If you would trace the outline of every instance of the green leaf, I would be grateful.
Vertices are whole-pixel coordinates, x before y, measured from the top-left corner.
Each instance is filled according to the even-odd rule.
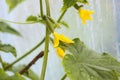
[[[106,53],[100,54],[92,50],[85,46],[83,42],[82,42],[78,39],[74,39],[74,44],[60,44],[62,45],[61,47],[66,49],[71,53],[73,54],[66,54],[64,58],[63,59],[63,65],[68,77],[71,79],[69,80],[118,80],[118,74],[120,74],[120,62],[119,62],[114,58]]]
[[[25,73],[27,74],[23,74],[32,80],[39,80],[39,78],[37,74],[33,71],[30,69],[29,68],[28,72]]]
[[[4,63],[1,56],[0,57],[0,62],[3,68],[4,68],[4,64],[3,66]]]
[[[75,3],[79,0],[63,0],[63,5],[62,9],[63,11],[74,5],[75,5]]]
[[[4,72],[4,70],[0,68],[0,80],[5,80],[3,79],[7,77],[5,76],[9,76]]]
[[[1,56],[0,57],[0,63],[3,63]]]
[[[10,52],[11,53],[16,57],[17,56],[16,51],[16,49],[14,47],[9,44],[4,44],[0,43],[0,51],[2,51],[8,53]]]
[[[35,16],[32,15],[30,16],[25,20],[28,21],[38,22],[38,18]]]
[[[7,76],[9,77],[5,76],[7,77],[2,80],[26,80],[18,73],[16,73],[16,74],[12,76]],[[1,80],[1,79],[0,78],[0,80]]]
[[[72,6],[73,6],[78,2],[83,3],[87,3],[87,0],[63,0],[63,5],[62,9],[63,11],[71,7]]]
[[[62,21],[59,23],[67,28],[69,28],[69,25],[64,21]]]
[[[78,0],[78,2],[86,4],[87,3],[89,2],[86,0]]]
[[[41,19],[40,21],[40,17],[37,17],[32,15],[30,16],[25,20],[28,22],[35,22],[35,23],[39,22],[43,24],[45,24],[45,21]]]
[[[4,22],[0,22],[0,32],[3,32],[12,34],[20,36],[22,35],[17,31],[9,26],[8,24]]]
[[[19,4],[24,1],[26,0],[6,0],[6,2],[9,7],[9,12],[10,12]]]
[[[2,66],[3,69],[10,64],[8,63],[3,61],[1,55],[0,58],[0,62]]]
[[[0,80],[25,80],[20,74],[16,73],[15,75],[11,76],[8,75],[8,73],[7,75],[3,69],[0,69]]]
[[[32,80],[39,80],[39,78],[35,72],[30,69],[28,71],[23,74],[25,76],[31,79]],[[26,66],[24,65],[17,65],[19,66],[14,66],[11,68],[9,68],[9,71],[15,72],[13,73],[19,72]]]
[[[53,28],[54,26],[54,30],[56,28],[61,28],[60,25],[62,25],[66,27],[67,28],[69,28],[69,26],[65,21],[57,22],[55,20],[50,17],[48,17],[49,21],[49,24],[50,22]]]

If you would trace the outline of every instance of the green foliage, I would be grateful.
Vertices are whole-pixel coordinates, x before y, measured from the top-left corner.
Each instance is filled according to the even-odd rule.
[[[78,1],[76,0],[63,0],[63,4],[64,2],[62,9],[63,11],[74,5],[76,5],[74,4]]]
[[[60,28],[60,25],[62,25],[67,28],[69,28],[69,25],[64,21],[57,22],[51,18],[49,17],[47,17],[46,22],[50,24],[48,25],[52,25],[50,26],[55,28],[53,29],[58,28]]]
[[[28,21],[38,22],[40,20],[35,16],[32,15],[30,16],[25,20]]]
[[[83,42],[82,42],[78,39],[74,39],[75,44],[62,44],[62,48],[68,49],[67,50],[71,53],[73,54],[66,54],[63,60],[63,65],[68,77],[71,79],[69,80],[118,80],[118,74],[120,74],[120,62],[119,62],[114,58],[106,53],[100,54],[86,47]]]
[[[30,69],[28,71],[23,74],[25,76],[31,79],[32,80],[39,80],[39,78],[35,72]],[[14,66],[10,68],[9,67],[9,71],[11,71],[15,73],[20,71],[26,66],[24,65],[17,65],[19,66]]]
[[[69,25],[64,21],[59,22],[59,23],[52,19],[53,18],[48,17],[47,22],[49,22],[49,24],[50,24],[55,28],[60,28],[60,25],[62,25],[66,27],[67,28],[69,28]],[[36,16],[30,15],[32,16],[27,17],[26,21],[28,22],[32,22],[37,23],[39,22],[45,25],[46,24],[44,19],[43,21],[42,18]]]
[[[75,5],[77,2],[84,3],[84,4],[87,3],[87,0],[63,0],[63,5],[62,9],[63,11]]]
[[[0,62],[2,66],[3,70],[8,64],[8,63],[3,61],[1,55],[0,57]]]
[[[30,15],[32,16],[27,17],[26,21],[28,22],[32,22],[36,23],[41,22],[39,23],[45,24],[45,21],[41,19],[39,19],[41,18],[36,16]]]
[[[3,32],[12,34],[20,36],[22,35],[17,31],[15,29],[11,28],[11,26],[4,22],[0,22],[0,32]]]
[[[12,45],[8,44],[2,44],[0,41],[0,51],[2,51],[6,53],[10,53],[8,52],[12,53],[15,57],[17,56],[16,51],[16,50]]]
[[[68,50],[70,53],[71,54],[66,54],[64,58],[63,59],[63,65],[67,75],[70,79],[71,80],[118,80],[118,76],[120,75],[120,62],[119,62],[114,58],[108,54],[106,53],[100,54],[90,49],[82,42],[78,39],[74,39],[74,42],[76,42],[72,44],[68,44],[60,42],[60,47],[64,49],[64,50]],[[29,22],[46,24],[48,29],[50,29],[47,31],[46,32],[45,51],[44,60],[45,65],[43,65],[43,67],[41,75],[41,80],[43,80],[47,62],[47,55],[46,55],[48,51],[49,38],[50,33],[54,32],[55,28],[59,28],[61,24],[67,27],[69,27],[67,23],[63,21],[59,21],[61,20],[64,14],[62,14],[58,20],[58,22],[54,20],[50,17],[49,2],[50,1],[46,0],[46,4],[47,10],[46,8],[47,13],[48,14],[43,17],[33,16],[32,15],[27,18],[26,21]],[[15,67],[14,64],[19,61],[20,57],[19,59],[17,59],[15,63],[13,62],[12,66],[9,67],[9,71],[16,73],[12,76],[10,76],[2,69],[0,69],[0,80],[25,80],[21,75],[16,72],[20,72],[25,66],[24,65],[20,65]],[[63,12],[68,10],[67,9],[73,6],[77,9],[78,9],[84,4],[88,3],[87,0],[63,0],[63,6],[62,8]],[[0,32],[4,32],[12,34],[19,35],[20,37],[20,33],[7,24],[3,22],[0,22]],[[16,53],[16,49],[12,46],[8,44],[4,44],[0,43],[0,51],[6,52],[6,53],[10,52],[11,53],[15,56],[17,55]],[[19,4],[26,0],[6,0],[6,2],[9,7],[9,12],[10,12]],[[28,71],[23,74],[25,76],[33,80],[39,80],[39,78],[30,68]],[[7,63],[2,61],[2,59],[0,56],[0,63],[2,63],[2,66],[6,71],[5,67],[10,64]],[[41,13],[45,11],[42,11],[42,1],[40,1],[41,5],[40,4]],[[82,5],[77,5],[80,3],[82,3]],[[21,59],[24,58],[24,55],[23,55]],[[66,76],[65,74],[65,76],[64,79]],[[50,32],[49,34],[49,30]]]
[[[0,80],[2,80],[7,76],[8,76],[4,71],[4,70],[0,68]]]
[[[48,27],[49,25],[52,31],[56,30],[54,29],[56,28],[60,28],[59,22],[58,24],[54,19],[53,19],[50,17],[46,17],[46,22],[48,25]]]
[[[69,25],[64,21],[62,21],[59,23],[67,28],[69,28]]]
[[[6,2],[9,7],[9,12],[10,12],[19,4],[25,0],[6,0]]]
[[[0,57],[0,63],[2,63],[3,62],[1,56]]]
[[[24,75],[31,79],[32,80],[40,80],[38,76],[33,70],[29,69]]]
[[[86,4],[87,3],[89,2],[86,0],[78,0],[78,2]]]
[[[8,73],[7,75],[3,69],[0,69],[0,80],[25,80],[20,74],[16,73],[15,75],[11,76],[8,75]]]

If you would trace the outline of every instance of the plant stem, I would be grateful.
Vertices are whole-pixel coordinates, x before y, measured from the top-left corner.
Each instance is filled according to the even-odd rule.
[[[53,33],[54,31],[53,26],[48,18],[46,16],[45,21],[46,19],[46,23],[48,26],[49,30]]]
[[[75,3],[74,8],[77,10],[84,6],[85,5],[80,5],[76,4]]]
[[[0,57],[0,64],[1,62],[3,69],[4,67],[4,60],[3,62],[1,55]]]
[[[40,4],[40,10],[41,16],[43,19],[43,7],[42,0],[39,0]]]
[[[49,26],[46,21],[46,33],[45,44],[44,57],[42,68],[40,79],[40,80],[44,80],[46,70],[47,64],[48,55],[49,43],[50,35],[49,30]],[[46,4],[46,15],[50,17],[50,11],[49,0],[45,0]]]
[[[34,58],[33,59],[28,65],[19,72],[20,74],[24,74],[27,70],[28,71],[29,68],[34,64],[36,63],[34,62],[38,62],[36,61],[44,56],[44,51],[42,51]]]
[[[17,22],[4,19],[0,18],[0,21],[13,23],[16,24],[30,24],[39,23],[37,22],[33,22],[35,21],[29,22]]]
[[[64,75],[61,79],[61,80],[65,80],[65,79],[67,76],[65,73]]]
[[[40,80],[44,80],[46,69],[48,56],[49,43],[49,32],[47,27],[46,29],[46,33],[45,44],[44,57],[42,68],[41,77],[40,75]]]
[[[60,22],[67,10],[64,10],[58,19],[57,22]]]
[[[10,64],[3,69],[6,70],[8,69],[16,63],[18,62],[31,53],[35,50],[41,45],[42,45],[42,44],[45,40],[45,39],[44,37],[42,41],[39,42],[41,43],[39,43],[33,48],[22,56]]]
[[[45,0],[46,2],[46,12],[47,14],[46,15],[50,17],[50,9],[49,0]]]

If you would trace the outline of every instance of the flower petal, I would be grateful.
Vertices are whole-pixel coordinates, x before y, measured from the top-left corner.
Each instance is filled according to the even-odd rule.
[[[55,32],[53,33],[54,39],[54,47],[57,47],[59,45],[59,41],[61,41],[67,43],[73,43],[75,42],[71,40],[67,37],[62,34],[59,34]]]
[[[94,14],[94,11],[89,10],[85,10],[80,8],[78,11],[78,13],[81,19],[82,19],[82,23],[85,24],[86,24],[86,20],[92,20],[91,14]]]
[[[59,47],[58,48],[57,46],[56,51],[59,57],[63,58],[65,55],[65,53],[63,49]]]
[[[58,35],[55,31],[53,34],[54,38],[53,43],[54,41],[54,47],[57,47],[59,44],[59,33]]]
[[[66,43],[74,43],[74,41],[73,41],[67,37],[62,34],[59,35],[59,40]]]

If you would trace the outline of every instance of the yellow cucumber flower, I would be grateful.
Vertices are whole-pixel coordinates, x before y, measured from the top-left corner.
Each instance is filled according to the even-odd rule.
[[[58,47],[57,46],[56,51],[59,57],[63,58],[65,56],[65,52],[62,48]]]
[[[82,24],[86,24],[86,20],[92,20],[91,14],[94,14],[94,11],[89,10],[85,10],[81,8],[79,8],[78,11],[78,13],[80,17],[82,20]]]
[[[62,34],[59,34],[55,32],[53,33],[54,39],[54,47],[57,47],[59,45],[59,41],[61,41],[67,43],[75,43],[67,37]]]

